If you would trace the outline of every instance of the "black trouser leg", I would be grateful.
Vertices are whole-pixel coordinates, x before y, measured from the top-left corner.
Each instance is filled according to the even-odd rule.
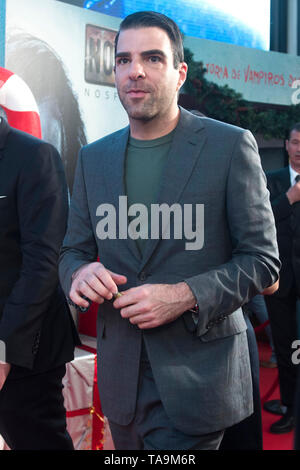
[[[64,401],[62,391],[62,380],[65,374],[65,364],[50,371],[34,375],[31,373],[22,377],[14,378],[14,374],[9,375],[0,394],[0,433],[12,450],[74,450],[72,441],[66,429],[66,412],[64,406]]]
[[[292,347],[293,342],[298,338],[297,327],[296,306],[297,298],[294,293],[284,298],[279,298],[275,296],[266,296],[266,303],[267,305],[277,361],[279,377],[280,392],[282,404],[290,408],[294,406],[295,395],[297,379],[297,365],[293,364],[292,359],[292,355],[294,351]]]

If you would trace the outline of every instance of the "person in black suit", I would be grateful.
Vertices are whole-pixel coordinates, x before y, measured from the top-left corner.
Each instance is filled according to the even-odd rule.
[[[25,449],[73,449],[73,443],[66,429],[66,420],[62,389],[62,380],[65,373],[65,364],[74,358],[74,346],[80,342],[68,305],[58,282],[57,263],[60,248],[66,229],[68,209],[68,194],[63,167],[59,154],[53,146],[9,126],[5,120],[1,118],[0,125],[0,342],[0,432],[9,447],[14,450]]]
[[[297,338],[297,325],[296,310],[297,302],[300,296],[300,184],[298,176],[300,172],[300,122],[291,127],[286,142],[286,148],[289,158],[289,166],[267,174],[268,186],[277,229],[277,238],[282,265],[280,273],[280,280],[279,289],[274,295],[265,298],[267,305],[278,366],[281,401],[273,400],[264,404],[265,409],[275,414],[282,415],[280,419],[271,425],[270,432],[278,434],[291,431],[294,426],[294,403],[297,379],[297,365],[292,362],[292,344]]]

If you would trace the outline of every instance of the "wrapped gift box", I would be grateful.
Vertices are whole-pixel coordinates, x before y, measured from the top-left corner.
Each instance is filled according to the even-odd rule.
[[[7,445],[2,436],[0,434],[0,450],[10,450],[10,449]]]
[[[75,348],[75,356],[73,361],[67,364],[66,374],[63,380],[65,405],[67,412],[67,427],[73,441],[76,450],[103,450],[104,426],[104,419],[101,408],[97,384],[96,339],[87,336],[81,335],[82,346]]]

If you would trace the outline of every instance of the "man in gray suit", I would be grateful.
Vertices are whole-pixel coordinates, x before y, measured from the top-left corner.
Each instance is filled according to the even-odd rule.
[[[279,267],[274,221],[256,144],[250,132],[209,119],[197,117],[177,106],[177,95],[186,78],[187,66],[184,61],[181,35],[176,24],[164,15],[152,12],[138,12],[123,19],[116,41],[116,84],[120,99],[129,116],[129,126],[83,148],[79,156],[70,211],[69,226],[60,259],[60,278],[66,294],[81,308],[89,307],[87,299],[100,304],[97,327],[98,341],[98,381],[103,412],[108,418],[116,449],[218,449],[225,429],[249,416],[253,411],[251,378],[245,325],[241,305],[277,280]]]

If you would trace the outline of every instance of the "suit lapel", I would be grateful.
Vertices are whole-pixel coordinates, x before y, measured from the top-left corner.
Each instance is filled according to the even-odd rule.
[[[157,203],[161,204],[165,203],[169,206],[179,202],[183,191],[188,183],[203,146],[206,139],[202,120],[180,108],[181,113],[179,122],[176,129],[169,153],[161,184]],[[150,258],[161,239],[162,233],[159,239],[149,239],[146,244],[144,253],[142,258],[140,270],[142,270]]]
[[[106,174],[105,180],[107,185],[107,189],[111,196],[114,206],[117,207],[119,202],[119,196],[125,195],[125,186],[124,175],[125,163],[126,149],[128,140],[129,132],[129,126],[116,135],[112,141],[111,145],[107,150],[105,170]]]
[[[107,154],[105,172],[106,176],[105,180],[106,182],[107,190],[110,194],[110,199],[116,211],[117,217],[117,236],[128,227],[128,218],[122,220],[122,226],[120,230],[119,221],[119,206],[120,196],[126,196],[125,183],[125,162],[126,152],[129,134],[129,126],[117,133],[109,149]],[[133,256],[140,260],[140,254],[136,242],[127,236],[125,239],[121,239],[127,246]],[[124,207],[121,214],[125,214],[125,209]],[[128,208],[126,204],[126,216],[128,212]]]
[[[290,188],[291,184],[290,177],[291,179],[289,167],[286,167],[282,172],[282,176],[281,180],[282,186],[282,191],[286,191]]]

